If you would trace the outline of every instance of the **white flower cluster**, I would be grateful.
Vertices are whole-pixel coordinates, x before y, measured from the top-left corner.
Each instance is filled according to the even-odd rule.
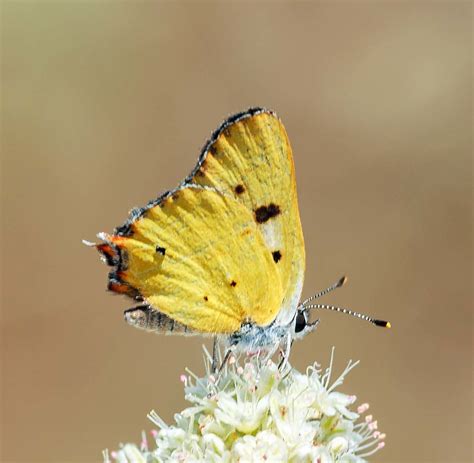
[[[383,446],[385,435],[377,431],[377,423],[369,414],[362,420],[360,415],[367,411],[368,404],[359,405],[356,412],[348,410],[357,397],[335,392],[335,388],[341,385],[345,376],[358,362],[350,361],[343,373],[331,384],[333,354],[328,368],[322,371],[317,364],[308,368],[305,375],[291,368],[284,373],[280,372],[276,364],[270,361],[262,363],[259,357],[247,357],[241,366],[232,356],[217,380],[210,372],[210,358],[206,350],[206,367],[208,374],[200,379],[190,372],[180,378],[185,386],[185,397],[192,405],[174,416],[177,424],[168,427],[154,411],[148,416],[161,430],[152,432],[157,448],[149,450],[145,434],[140,448],[132,444],[125,445],[118,451],[111,453],[111,458],[120,463],[193,462],[309,462],[328,463],[332,462],[361,463]],[[104,452],[104,463],[110,463],[109,454]]]

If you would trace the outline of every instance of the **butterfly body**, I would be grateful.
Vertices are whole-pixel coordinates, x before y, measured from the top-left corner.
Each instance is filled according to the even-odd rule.
[[[126,320],[132,325],[153,331],[165,331],[167,327],[183,334],[217,335],[247,351],[273,345],[294,331],[298,304],[302,289],[305,264],[304,244],[297,203],[295,176],[291,149],[283,124],[273,112],[259,107],[231,116],[212,135],[204,147],[194,169],[177,188],[162,195],[145,206],[132,211],[128,220],[111,234],[98,234],[103,241],[96,246],[112,269],[109,275],[109,290],[129,296],[143,304],[139,308],[126,311]]]
[[[286,326],[274,322],[267,326],[260,326],[254,323],[243,323],[238,330],[229,335],[216,333],[205,333],[193,330],[185,325],[179,323],[160,312],[153,309],[146,305],[133,308],[125,311],[125,319],[127,323],[137,328],[150,332],[159,334],[193,336],[200,335],[209,336],[213,334],[218,336],[225,345],[235,348],[240,351],[250,353],[258,352],[264,348],[270,348],[280,345],[289,333],[296,339],[300,338],[299,333],[293,333],[293,322]]]

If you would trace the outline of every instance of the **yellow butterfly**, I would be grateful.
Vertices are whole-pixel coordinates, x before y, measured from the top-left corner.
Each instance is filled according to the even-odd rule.
[[[305,270],[305,249],[298,208],[294,166],[290,144],[283,124],[273,112],[262,108],[253,108],[230,117],[214,132],[204,147],[195,168],[177,188],[162,195],[141,208],[132,210],[129,219],[112,234],[99,233],[102,243],[95,245],[112,269],[109,275],[109,289],[142,302],[141,306],[126,311],[125,318],[131,325],[158,332],[219,335],[224,336],[230,345],[246,351],[274,347],[286,339],[288,347],[293,340],[312,330],[317,324],[308,322],[308,309],[317,307],[353,313],[345,309],[321,305],[308,305],[309,301],[342,285],[344,279],[299,305]],[[377,324],[386,323],[358,314],[354,314]]]

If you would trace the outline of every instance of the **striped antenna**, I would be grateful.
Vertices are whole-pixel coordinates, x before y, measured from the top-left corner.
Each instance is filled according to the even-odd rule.
[[[321,297],[344,285],[347,281],[347,278],[348,277],[344,276],[341,278],[335,283],[324,290],[321,291],[315,294],[299,304],[299,308],[303,308],[307,303],[313,300]]]
[[[304,309],[321,309],[334,311],[350,315],[361,319],[369,322],[377,326],[391,328],[390,322],[382,320],[375,319],[371,317],[364,314],[359,313],[346,308],[342,308],[335,306],[323,304],[312,304],[314,305],[305,306]]]

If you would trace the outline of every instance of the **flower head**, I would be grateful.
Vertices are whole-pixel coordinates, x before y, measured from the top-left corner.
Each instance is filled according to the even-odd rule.
[[[333,355],[332,351],[329,367],[323,371],[317,364],[310,366],[304,375],[291,367],[282,373],[273,361],[263,361],[259,356],[247,357],[239,363],[234,357],[227,363],[218,378],[210,372],[212,359],[205,350],[206,376],[198,377],[189,371],[180,377],[185,387],[185,397],[192,405],[175,415],[175,425],[167,426],[154,411],[148,416],[160,430],[151,433],[157,447],[150,450],[144,436],[140,447],[130,444],[125,445],[119,450],[110,454],[118,462],[236,462],[245,463],[266,461],[277,462],[329,462],[362,463],[368,457],[384,446],[385,435],[377,430],[378,425],[371,415],[361,417],[370,407],[366,403],[359,405],[355,412],[351,408],[357,398],[334,390],[343,383],[345,377],[357,363],[350,361],[340,376],[332,382]],[[104,453],[104,462],[109,462],[109,455]]]

